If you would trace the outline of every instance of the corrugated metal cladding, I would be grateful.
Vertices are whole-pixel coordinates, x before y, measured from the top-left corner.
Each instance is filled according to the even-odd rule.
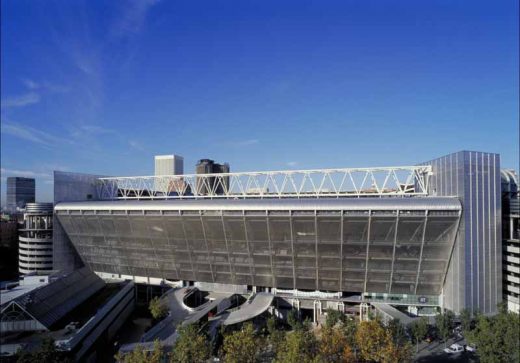
[[[489,314],[496,312],[497,304],[501,302],[502,279],[501,272],[502,257],[501,234],[500,159],[499,154],[468,151],[463,151],[436,159],[425,164],[432,165],[433,174],[430,180],[429,194],[435,196],[458,196],[462,202],[463,214],[444,288],[444,303],[446,307],[456,312],[460,312],[464,308]]]
[[[460,204],[457,198],[386,198],[344,199],[279,200],[147,201],[61,203],[56,206],[57,216],[84,261],[95,271],[119,274],[210,282],[332,291],[341,291],[438,295],[441,291],[460,218]]]

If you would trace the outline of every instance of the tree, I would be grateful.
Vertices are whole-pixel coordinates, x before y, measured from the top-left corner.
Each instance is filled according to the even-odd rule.
[[[411,328],[412,335],[416,343],[416,352],[418,352],[419,346],[419,342],[423,340],[428,331],[428,322],[426,318],[425,317],[421,317],[421,318],[417,320],[412,323]]]
[[[451,335],[453,323],[453,319],[454,317],[452,312],[448,310],[444,310],[446,311],[437,314],[435,318],[436,326],[444,342],[446,348],[447,342]]]
[[[351,347],[349,346],[348,341],[342,330],[337,326],[326,326],[322,329],[321,338],[319,342],[319,362],[329,362],[331,363],[338,362],[348,363],[351,362],[355,362],[355,357]]]
[[[519,345],[520,337],[520,315],[512,312],[508,312],[504,305],[500,305],[498,314],[492,317],[487,317],[481,314],[478,315],[475,327],[467,336],[468,341],[477,346],[477,353],[482,363],[490,362],[495,363],[516,362],[520,361],[520,349]]]
[[[380,321],[375,320],[364,321],[359,324],[356,334],[356,341],[363,360],[386,363],[410,362],[412,357],[410,344],[404,340],[399,341],[392,336],[391,328],[384,328]]]
[[[347,340],[348,345],[355,351],[357,350],[356,333],[358,326],[358,325],[354,319],[349,318],[345,318],[341,325],[341,329]]]
[[[241,330],[233,332],[225,336],[223,346],[224,360],[225,362],[240,363],[251,363],[255,362],[259,354],[261,347],[256,338],[254,329],[252,323],[245,323]]]
[[[267,321],[268,341],[275,356],[276,356],[280,348],[283,344],[285,339],[284,331],[277,329],[277,322],[276,317],[270,316]]]
[[[152,298],[149,304],[149,310],[154,320],[159,320],[165,317],[168,313],[168,309],[164,302],[157,297],[153,297],[155,298]]]
[[[405,326],[401,323],[399,319],[393,319],[387,324],[386,329],[388,330],[391,335],[393,343],[398,347],[406,343],[408,339],[406,335],[406,331]]]
[[[153,351],[146,351],[143,346],[139,344],[135,347],[133,351],[125,354],[118,352],[114,357],[115,361],[121,363],[141,363],[145,362],[150,363],[161,363],[165,355],[163,348],[159,340],[155,340],[153,346]]]
[[[382,348],[387,344],[388,334],[378,320],[371,320],[369,321],[362,321],[359,325],[356,334],[356,342],[361,354],[361,358],[367,361],[372,361],[381,362],[384,356],[384,352]]]
[[[326,317],[325,326],[329,327],[333,327],[335,325],[339,322],[343,322],[345,319],[345,314],[337,310],[328,308],[326,311]]]
[[[472,319],[472,315],[470,310],[466,308],[465,308],[461,311],[460,316],[461,324],[463,332],[466,334],[471,330]]]
[[[277,354],[275,362],[284,363],[303,363],[312,362],[316,356],[317,344],[316,339],[313,333],[305,329],[297,329],[287,334],[284,342]]]
[[[57,350],[52,338],[45,338],[40,346],[36,351],[30,352],[18,352],[17,362],[20,363],[44,362],[47,363],[71,363],[74,361],[69,357],[67,356],[65,352]]]
[[[396,345],[391,339],[387,339],[387,343],[382,349],[383,353],[383,357],[381,361],[383,363],[407,363],[412,361],[412,356],[410,342],[406,342],[401,345]]]
[[[293,309],[291,309],[288,314],[287,317],[287,321],[290,326],[292,330],[297,330],[301,328],[301,324],[300,319],[299,319],[297,310]]]
[[[187,325],[181,326],[178,329],[178,337],[171,353],[171,362],[180,363],[202,363],[209,359],[210,355],[210,345],[208,341],[207,336],[199,331],[200,329],[198,324],[191,324]]]

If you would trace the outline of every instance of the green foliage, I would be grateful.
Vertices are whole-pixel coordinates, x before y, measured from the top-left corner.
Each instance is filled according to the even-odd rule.
[[[171,362],[180,363],[202,363],[209,359],[210,355],[210,345],[208,341],[207,336],[199,331],[199,327],[196,323],[178,327],[178,337],[171,354]]]
[[[397,346],[400,346],[407,342],[408,339],[406,335],[406,330],[405,326],[401,323],[399,319],[391,319],[386,328],[389,332],[392,338],[393,343]]]
[[[347,340],[348,345],[355,351],[357,350],[356,335],[358,325],[354,319],[349,318],[345,318],[341,326],[341,328]]]
[[[55,346],[53,338],[47,338],[43,340],[41,345],[37,351],[31,352],[22,352],[18,353],[17,362],[20,363],[45,362],[46,363],[71,363],[74,361],[69,357],[64,353],[66,352],[58,351]]]
[[[337,310],[331,309],[330,308],[326,310],[326,317],[325,326],[328,327],[332,327],[336,325],[337,323],[342,322],[346,319],[345,314]]]
[[[162,345],[157,339],[154,343],[152,351],[145,351],[142,345],[138,344],[134,350],[130,353],[122,354],[119,352],[115,355],[114,359],[120,363],[160,363],[164,360],[165,354]]]
[[[308,330],[302,329],[297,329],[287,334],[283,345],[279,349],[275,362],[284,363],[304,363],[311,362],[315,359],[317,350],[317,342],[313,333]]]
[[[396,342],[400,339],[393,337],[390,328],[386,328],[378,320],[364,321],[359,324],[356,334],[356,340],[362,360],[369,361],[386,363],[403,362],[410,362],[412,357],[410,344],[406,341]]]
[[[149,310],[152,316],[155,320],[158,320],[164,318],[168,313],[168,309],[164,302],[159,299],[158,297],[153,297],[155,298],[152,298],[149,304]]]
[[[452,330],[454,317],[453,312],[448,310],[444,310],[444,311],[440,313],[435,316],[435,323],[441,337],[442,337],[445,346],[448,339],[450,338]]]
[[[268,341],[274,354],[276,356],[280,348],[283,344],[285,339],[285,335],[283,331],[277,328],[277,321],[275,317],[271,316],[267,321]]]
[[[384,351],[382,348],[387,344],[388,334],[378,320],[371,320],[369,321],[362,321],[359,325],[356,334],[356,341],[361,353],[361,358],[368,361],[382,362],[384,355]]]
[[[252,323],[245,323],[241,330],[230,333],[225,336],[223,345],[224,361],[232,363],[253,363],[256,361],[261,349],[261,344],[259,344],[259,339],[257,339]]]
[[[277,322],[275,317],[274,316],[270,316],[267,320],[266,323],[267,331],[269,335],[272,335],[277,329]]]
[[[287,317],[287,321],[290,326],[293,330],[296,330],[300,328],[301,324],[300,320],[298,316],[298,313],[296,309],[291,309],[293,310],[290,310]]]
[[[416,351],[418,351],[418,347],[419,343],[423,340],[428,331],[428,322],[426,318],[425,317],[421,317],[421,318],[417,320],[411,325],[411,329],[412,335],[416,343]]]
[[[472,317],[471,313],[469,309],[466,308],[461,311],[460,316],[461,323],[462,329],[465,334],[469,332],[471,329]]]
[[[355,362],[355,357],[351,347],[348,343],[347,339],[342,330],[339,326],[335,325],[330,327],[326,325],[322,330],[319,342],[318,359],[319,362],[333,363],[340,362],[344,363]]]
[[[477,353],[482,363],[493,363],[520,362],[520,315],[506,310],[502,304],[499,308],[499,313],[493,317],[489,317],[479,314],[477,318],[475,329],[466,336],[469,342],[476,345],[477,349]]]

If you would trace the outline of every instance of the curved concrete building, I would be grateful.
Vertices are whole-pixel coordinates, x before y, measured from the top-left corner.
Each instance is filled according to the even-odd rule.
[[[24,215],[23,226],[19,231],[19,272],[25,274],[36,271],[38,272],[47,271],[51,271],[53,267],[53,240],[52,236],[53,222],[53,203],[27,203]]]
[[[504,300],[510,310],[520,314],[520,222],[520,209],[519,180],[514,170],[501,169],[502,193],[503,225],[503,247],[504,251],[503,268]]]

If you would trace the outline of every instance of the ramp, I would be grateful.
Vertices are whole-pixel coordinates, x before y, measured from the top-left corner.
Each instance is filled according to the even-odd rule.
[[[247,301],[238,308],[240,309],[227,313],[223,314],[222,321],[222,325],[231,325],[243,322],[252,319],[266,311],[271,305],[274,299],[274,295],[267,293],[258,293],[253,296],[253,298]]]

